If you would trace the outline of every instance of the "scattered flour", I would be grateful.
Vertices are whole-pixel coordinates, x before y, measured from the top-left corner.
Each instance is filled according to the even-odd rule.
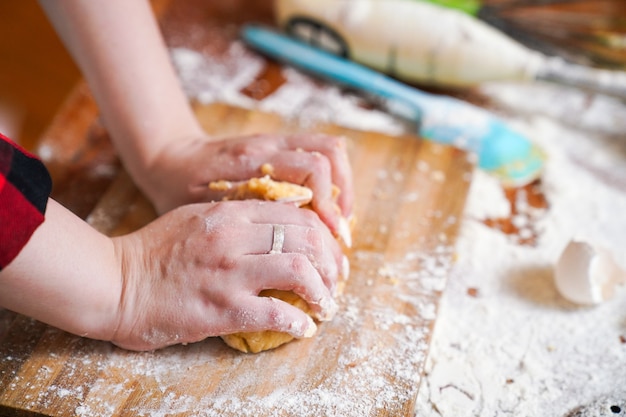
[[[318,82],[296,70],[286,68],[281,71],[286,80],[278,89],[269,96],[259,101],[250,98],[242,92],[259,74],[263,68],[263,61],[257,55],[247,51],[239,41],[234,41],[226,54],[215,59],[186,48],[175,48],[171,50],[171,57],[179,73],[183,87],[189,97],[203,103],[219,101],[248,108],[277,113],[287,118],[296,118],[303,124],[322,123],[332,123],[353,128],[376,131],[391,134],[399,134],[404,130],[400,122],[384,112],[366,108],[366,103],[355,95],[345,94],[338,87]]]
[[[524,193],[518,193],[516,214],[497,181],[481,171],[475,171],[457,250],[458,258],[441,306],[426,377],[418,399],[417,414],[421,416],[560,415],[626,385],[626,375],[620,365],[626,361],[626,344],[619,338],[626,334],[626,292],[618,292],[615,299],[595,308],[578,308],[560,298],[553,283],[553,265],[570,238],[583,237],[612,248],[616,259],[626,265],[626,176],[626,106],[613,98],[593,96],[571,89],[537,83],[528,85],[500,84],[486,85],[483,90],[500,108],[512,125],[536,141],[549,155],[540,187],[548,202],[548,208],[538,209],[527,204]],[[359,100],[343,93],[336,87],[318,84],[295,70],[285,70],[286,83],[274,94],[260,102],[260,108],[290,117],[306,114],[308,119],[394,134],[407,128],[383,113],[364,109]],[[485,219],[509,217],[519,232],[516,239],[484,224]],[[535,245],[524,245],[519,242],[536,234]],[[477,295],[469,295],[468,289],[477,290]],[[426,172],[430,168],[422,165],[419,170]],[[626,388],[620,394],[626,399]],[[238,97],[234,89],[230,96]]]
[[[353,267],[350,290],[360,287],[359,294],[368,293],[368,297],[356,296],[349,291],[339,297],[340,310],[334,320],[321,327],[325,355],[310,355],[297,363],[280,361],[270,352],[254,355],[245,355],[234,351],[215,338],[184,346],[175,346],[154,352],[135,353],[113,348],[110,344],[87,342],[75,338],[75,344],[85,343],[83,348],[72,349],[71,358],[62,364],[64,382],[55,380],[57,371],[44,366],[34,378],[24,379],[18,374],[0,376],[13,382],[6,392],[22,392],[26,386],[34,393],[23,396],[26,409],[45,410],[53,404],[69,404],[73,414],[83,417],[103,417],[117,415],[122,409],[126,415],[157,417],[185,414],[202,417],[237,416],[357,417],[380,414],[415,402],[435,317],[435,294],[443,289],[452,263],[453,248],[436,243],[431,251],[421,250],[410,251],[401,259],[389,263],[378,252],[358,251],[355,255],[359,262]],[[52,342],[65,340],[62,331],[47,327],[43,338]],[[0,358],[0,363],[20,360],[20,352]],[[282,348],[307,349],[306,345],[297,342]],[[365,285],[368,278],[379,281],[375,287]],[[262,387],[255,374],[263,375]]]
[[[571,237],[581,236],[609,247],[622,266],[626,266],[626,140],[622,126],[619,137],[609,133],[624,120],[625,106],[605,97],[587,97],[583,101],[579,92],[564,90],[555,95],[556,86],[489,86],[487,91],[494,99],[507,104],[507,114],[516,114],[509,120],[536,140],[549,154],[542,185],[549,207],[533,219],[540,234],[535,246],[521,245],[501,232],[486,226],[480,221],[486,217],[505,214],[506,200],[490,178],[479,172],[475,174],[457,247],[458,261],[443,298],[424,381],[419,394],[417,412],[418,416],[564,416],[579,406],[581,416],[617,415],[626,398],[626,338],[626,288],[621,288],[614,299],[596,307],[578,307],[560,298],[553,281],[553,265]],[[478,288],[478,296],[468,296],[469,288]],[[597,115],[598,107],[612,112]]]
[[[224,415],[257,416],[260,410],[269,410],[265,415],[328,416],[364,416],[414,398],[421,383],[415,414],[422,416],[563,416],[580,405],[590,404],[583,415],[606,415],[592,407],[608,405],[596,398],[626,399],[626,289],[620,289],[613,300],[593,308],[576,307],[559,297],[552,280],[552,266],[568,240],[581,234],[615,250],[614,257],[626,267],[626,142],[623,136],[626,107],[617,102],[542,85],[491,85],[484,90],[508,115],[509,122],[537,141],[547,152],[548,160],[541,187],[550,205],[541,211],[518,201],[514,225],[522,230],[531,224],[538,237],[534,245],[525,244],[484,223],[485,218],[512,216],[511,207],[497,181],[481,172],[475,172],[459,240],[454,250],[443,242],[426,252],[414,250],[399,262],[387,264],[375,254],[363,251],[355,254],[362,269],[353,272],[356,284],[394,294],[394,301],[411,307],[401,315],[380,292],[365,300],[344,294],[341,311],[331,325],[343,328],[338,334],[355,334],[362,322],[375,322],[403,352],[391,354],[364,331],[338,356],[340,370],[308,391],[270,390],[267,394],[236,397],[218,393],[199,397],[176,386],[182,375],[198,384],[216,354],[228,356],[210,341],[151,354],[87,353],[73,362],[77,372],[86,366],[100,374],[91,390],[124,403],[132,389],[141,389],[125,375],[140,375],[163,393],[163,401],[125,411],[138,415],[155,417],[183,414],[212,417]],[[221,101],[240,106],[252,106],[293,118],[306,113],[307,119],[397,134],[408,127],[384,113],[367,109],[361,100],[332,86],[321,85],[293,70],[283,71],[287,82],[277,91],[258,104],[240,91],[261,72],[261,61],[236,42],[218,62],[185,48],[172,49],[172,56],[188,95],[202,102]],[[32,401],[44,405],[54,399],[91,399],[77,404],[74,413],[83,417],[114,415],[119,404],[93,399],[82,385],[69,389],[52,385]],[[420,365],[428,352],[428,333],[422,325],[437,318],[437,324],[424,378],[420,374]],[[418,290],[424,293],[442,292],[446,286],[440,308],[410,296]],[[251,381],[242,378],[230,380],[230,385],[245,393]],[[233,366],[256,359],[243,355],[231,355]],[[291,370],[278,366],[272,378],[284,378]],[[408,363],[397,360],[411,352]],[[456,254],[452,277],[447,277]],[[422,165],[417,168],[424,173],[431,168]],[[13,376],[14,389],[21,376]]]
[[[452,264],[453,250],[445,241],[436,237],[415,242],[403,259],[385,260],[379,252],[358,251],[353,254],[359,260],[352,265],[350,288],[358,286],[370,296],[357,298],[348,290],[339,301],[341,309],[333,321],[322,326],[328,353],[337,357],[332,360],[312,354],[302,365],[274,363],[273,373],[267,373],[267,361],[271,356],[243,355],[224,346],[220,341],[212,339],[186,346],[177,346],[152,353],[132,353],[119,351],[104,343],[99,353],[92,345],[80,353],[73,352],[70,363],[64,364],[63,375],[71,380],[78,375],[90,375],[70,384],[57,383],[54,379],[57,371],[39,373],[35,382],[39,393],[28,398],[25,406],[32,410],[43,409],[55,402],[73,405],[73,414],[83,417],[100,417],[114,415],[122,409],[130,415],[157,417],[181,414],[199,416],[295,416],[358,417],[380,413],[413,404],[421,379],[437,308],[436,304]],[[391,133],[402,133],[403,125],[383,112],[367,109],[364,101],[335,87],[320,84],[291,69],[284,71],[285,83],[269,97],[258,102],[241,92],[262,70],[260,59],[245,50],[239,42],[234,42],[218,60],[184,48],[171,49],[171,54],[187,95],[201,102],[220,101],[244,107],[254,106],[308,123],[324,122]],[[11,379],[10,391],[21,390],[24,382],[19,374],[1,376]],[[249,377],[252,371],[268,375],[263,385],[264,395],[258,393],[257,379]],[[399,183],[405,180],[401,173],[390,169],[390,178]],[[163,395],[161,399],[146,394],[155,388]],[[396,228],[392,222],[380,226],[390,233]],[[4,356],[0,361],[19,360],[19,355]],[[59,332],[48,328],[46,337],[55,338]],[[283,348],[302,349],[296,342]],[[294,377],[294,366],[304,367]],[[457,218],[450,218],[446,224],[453,226]],[[284,378],[296,378],[286,386]],[[243,367],[247,372],[237,373],[237,367]],[[431,214],[441,218],[442,212]]]
[[[559,296],[553,283],[553,264],[571,237],[584,237],[613,249],[615,258],[626,267],[626,141],[626,107],[618,100],[601,96],[593,96],[571,89],[537,83],[527,85],[505,84],[486,85],[483,89],[513,126],[535,140],[549,154],[545,173],[539,186],[547,201],[548,207],[538,209],[528,204],[524,193],[518,193],[515,213],[497,181],[483,172],[475,172],[456,253],[458,258],[441,306],[426,377],[421,389],[416,410],[420,416],[563,415],[576,407],[626,386],[626,376],[621,365],[626,362],[626,309],[626,292],[622,289],[613,300],[594,308],[582,308],[570,304]],[[335,87],[318,84],[295,70],[285,70],[285,86],[259,103],[262,109],[291,117],[306,114],[309,119],[394,134],[408,128],[387,115],[363,108],[359,100]],[[508,218],[519,231],[517,240],[483,223],[487,218]],[[537,235],[533,245],[521,244],[532,235]],[[626,388],[622,388],[621,399],[626,398]],[[420,171],[427,172],[429,167],[419,166]]]
[[[205,55],[186,48],[173,48],[170,53],[172,60],[182,82],[183,88],[188,95],[202,103],[220,101],[242,106],[251,106],[255,101],[240,92],[254,80],[264,66],[263,59],[246,51],[241,43],[232,43],[225,54],[218,59],[210,55]]]
[[[626,362],[626,291],[622,288],[613,300],[594,308],[582,308],[570,304],[559,296],[553,283],[553,266],[561,251],[572,237],[583,237],[612,248],[616,260],[626,266],[626,131],[626,107],[618,100],[542,83],[523,85],[495,83],[484,87],[482,92],[492,99],[511,125],[535,140],[549,155],[540,186],[549,206],[542,208],[531,207],[524,193],[517,193],[515,214],[497,180],[480,171],[475,172],[456,252],[458,258],[441,306],[426,376],[419,395],[416,411],[419,416],[513,416],[564,415],[578,406],[589,404],[587,412],[603,414],[594,408],[594,399],[611,394],[626,399],[626,374],[622,365]],[[394,134],[408,128],[385,114],[363,108],[360,100],[332,86],[320,85],[297,71],[288,69],[284,72],[287,82],[276,92],[256,105],[292,118],[306,113],[308,119]],[[519,231],[516,239],[485,224],[487,218],[508,218]],[[242,105],[238,85],[225,96]],[[536,237],[533,244],[523,244],[531,235]],[[426,172],[430,167],[420,166],[420,171]],[[200,92],[195,97],[210,96]]]

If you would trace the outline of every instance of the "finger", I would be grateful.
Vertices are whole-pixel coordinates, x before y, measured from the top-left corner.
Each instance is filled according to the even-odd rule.
[[[327,287],[332,290],[335,284],[326,277],[337,275],[337,271],[342,271],[345,257],[340,246],[325,227],[317,228],[294,225],[272,224],[265,224],[261,225],[254,225],[246,234],[251,237],[248,241],[245,254],[254,255],[277,253],[297,253],[305,255],[322,276]]]
[[[273,168],[272,177],[278,180],[286,181],[305,186],[312,190],[313,196],[311,204],[314,211],[316,211],[322,220],[331,230],[335,235],[338,231],[340,215],[335,208],[332,192],[333,183],[332,182],[330,161],[320,153],[314,152],[314,153],[299,151],[285,151],[274,155],[271,159],[271,163]]]
[[[326,227],[317,228],[313,228],[297,226],[289,226],[285,229],[286,235],[282,253],[296,253],[305,254],[313,266],[321,275],[327,288],[334,292],[337,280],[335,278],[342,269],[344,256],[341,248],[336,239],[331,235]]]
[[[251,223],[264,224],[274,224],[295,225],[307,227],[324,229],[325,227],[317,213],[311,210],[303,209],[290,204],[268,201],[247,201],[245,202],[228,202],[228,204],[239,204],[247,206],[245,207],[237,208],[238,212],[247,217]],[[325,231],[331,236],[330,231]]]
[[[315,334],[317,327],[311,317],[300,309],[285,302],[272,297],[250,297],[246,302],[247,314],[238,314],[234,317],[242,321],[234,324],[242,331],[249,332],[265,331],[269,330],[278,332],[287,333],[297,338],[307,338],[311,337]]]
[[[331,278],[339,275],[347,280],[349,271],[349,263],[336,239],[330,234],[327,228],[323,226],[315,228],[288,224],[254,224],[245,232],[248,237],[241,240],[246,246],[244,254],[249,255],[255,255],[283,253],[297,253],[305,255],[310,261],[312,266],[317,269],[324,282],[325,286],[334,294],[336,290],[337,281]]]
[[[337,310],[337,305],[331,294],[331,289],[324,283],[329,281],[331,288],[337,283],[337,273],[336,269],[324,278],[320,274],[305,255],[284,253],[283,254],[261,255],[250,255],[243,258],[239,268],[247,276],[257,278],[251,281],[257,286],[251,290],[258,295],[261,291],[272,289],[293,292],[302,298],[308,305],[315,317],[323,321],[331,320]]]
[[[353,200],[353,185],[352,172],[347,153],[347,142],[345,137],[318,134],[302,134],[298,135],[293,135],[287,138],[288,145],[293,149],[298,148],[308,152],[318,152],[325,156],[330,162],[331,170],[332,183],[341,190],[337,200],[337,203],[341,210],[344,217],[349,217],[352,212]]]

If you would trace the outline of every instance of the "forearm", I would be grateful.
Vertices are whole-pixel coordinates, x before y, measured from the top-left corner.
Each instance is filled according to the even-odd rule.
[[[27,244],[18,255],[0,274],[0,306],[37,319],[72,333],[99,339],[109,339],[114,331],[122,286],[120,269],[111,240],[94,229],[53,200],[49,200],[44,223],[36,230]]]
[[[149,169],[156,155],[170,143],[183,138],[201,135],[202,131],[197,122],[179,83],[148,2],[139,0],[118,0],[96,1],[66,0],[40,2],[78,64],[92,89],[102,114],[103,119],[126,166],[136,181]]]
[[[214,141],[203,132],[181,87],[147,0],[46,0],[41,0],[41,4],[79,64],[93,91],[108,129],[125,166],[138,186],[151,201],[159,213],[164,213],[176,207],[190,203],[214,200],[213,192],[206,186],[212,182],[225,179],[239,182],[262,174],[262,165],[272,165],[274,179],[308,186],[313,192],[312,207],[334,233],[338,232],[339,216],[334,206],[339,205],[343,216],[350,216],[353,196],[351,174],[345,144],[340,139],[318,135],[268,135],[263,139],[255,137]],[[333,199],[333,185],[342,190],[337,200]]]

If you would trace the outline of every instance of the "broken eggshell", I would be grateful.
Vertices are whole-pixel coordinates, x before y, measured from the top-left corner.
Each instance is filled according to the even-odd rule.
[[[598,304],[612,297],[616,286],[626,280],[626,274],[615,262],[609,251],[599,246],[578,240],[572,240],[563,251],[557,263],[555,270],[555,281],[557,289],[562,296],[572,302],[579,304]]]

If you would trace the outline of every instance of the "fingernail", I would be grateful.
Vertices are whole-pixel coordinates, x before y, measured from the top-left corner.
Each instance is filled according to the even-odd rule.
[[[338,306],[334,299],[330,298],[322,299],[320,303],[321,311],[317,318],[321,321],[330,321],[336,314],[338,310]]]
[[[342,258],[341,272],[341,276],[340,279],[346,282],[349,278],[350,272],[350,262],[347,256],[344,255]]]
[[[317,330],[317,327],[315,323],[311,318],[307,316],[307,327],[302,337],[305,338],[310,338],[314,336]]]
[[[343,217],[340,217],[337,232],[338,236],[343,243],[347,248],[352,248],[352,240],[350,228],[349,224],[347,219]]]

